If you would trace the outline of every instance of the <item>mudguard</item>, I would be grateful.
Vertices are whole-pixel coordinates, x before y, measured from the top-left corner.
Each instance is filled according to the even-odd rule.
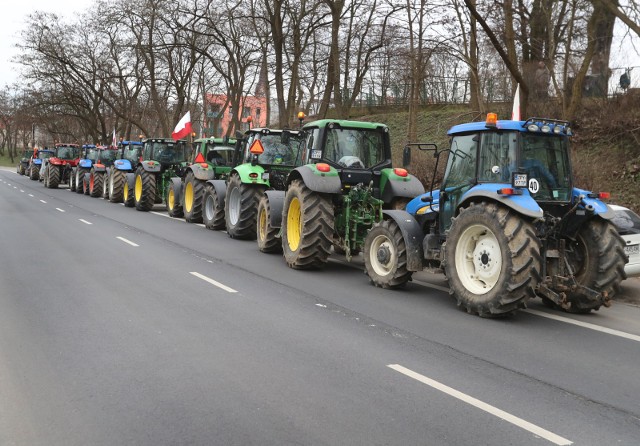
[[[156,161],[148,160],[147,161],[143,161],[139,164],[145,171],[149,172],[156,173],[160,172],[162,167],[160,163],[161,162]]]
[[[227,186],[225,181],[223,180],[210,180],[206,183],[212,185],[221,203],[222,207],[224,207]]]
[[[255,184],[266,185],[267,187],[271,187],[269,181],[263,179],[264,168],[259,165],[253,165],[249,163],[245,163],[237,166],[232,170],[232,173],[235,172],[240,176],[242,183]]]
[[[194,163],[188,167],[193,173],[195,178],[199,180],[203,180],[205,181],[214,179],[214,172],[213,167],[207,164],[206,168],[202,166],[202,165],[198,163]]]
[[[330,172],[319,172],[315,165],[306,165],[295,168],[289,175],[286,183],[289,184],[296,179],[301,179],[308,188],[313,191],[322,193],[337,194],[341,193],[342,186],[340,178],[336,169],[330,166]]]
[[[420,181],[414,176],[409,174],[405,177],[397,175],[392,168],[386,168],[381,171],[381,178],[380,182],[381,194],[381,199],[386,203],[390,203],[395,197],[402,197],[413,198],[424,193],[425,191],[424,187]]]
[[[543,217],[543,211],[527,189],[520,189],[523,195],[506,195],[498,194],[497,191],[504,188],[512,188],[511,184],[501,183],[482,183],[472,188],[468,191],[460,198],[459,207],[465,207],[465,202],[474,201],[479,201],[476,199],[488,198],[512,209],[522,215],[536,219]]]
[[[127,173],[126,176],[126,181],[128,185],[129,189],[132,192],[132,194],[135,189],[135,173]]]
[[[280,228],[282,221],[282,213],[284,205],[285,193],[284,191],[269,190],[264,192],[268,199],[270,208],[270,226],[274,228]]]
[[[392,220],[397,224],[401,231],[406,246],[407,256],[407,269],[410,271],[420,271],[424,269],[423,262],[424,256],[422,243],[424,236],[422,229],[414,217],[407,212],[402,210],[383,210],[383,218]]]
[[[594,215],[597,215],[604,219],[608,220],[614,217],[615,213],[608,205],[597,198],[591,198],[588,196],[592,192],[577,188],[573,188],[572,193],[572,201],[574,204],[578,202],[582,196],[582,201],[585,206],[578,207],[582,209],[591,208]]]
[[[83,168],[89,169],[91,168],[93,163],[92,160],[88,159],[81,159],[78,165]]]
[[[129,171],[133,170],[130,160],[123,159],[119,159],[114,161],[114,168],[119,169],[117,170]]]
[[[169,187],[173,188],[175,204],[177,205],[181,205],[182,203],[182,188],[183,186],[182,181],[180,177],[173,177],[169,180],[170,182]],[[167,196],[168,198],[168,193]]]

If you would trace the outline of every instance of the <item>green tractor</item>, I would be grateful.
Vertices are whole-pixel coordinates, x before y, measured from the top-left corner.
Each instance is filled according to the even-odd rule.
[[[134,191],[134,201],[136,209],[140,211],[148,211],[152,209],[154,204],[165,203],[170,217],[182,217],[182,208],[176,198],[176,192],[180,187],[181,179],[184,175],[188,157],[187,140],[176,141],[170,138],[148,138],[143,141],[142,159],[134,173],[127,174],[127,184],[125,189]]]
[[[175,196],[181,198],[185,221],[193,223],[198,223],[202,222],[204,192],[208,181],[216,179],[226,179],[232,168],[234,149],[236,143],[234,139],[209,137],[210,138],[201,138],[194,141],[194,151],[191,162],[186,168],[183,180],[180,185],[180,189],[176,191]]]
[[[20,161],[17,167],[17,173],[21,175],[25,175],[26,172],[29,165],[29,162],[33,154],[33,150],[29,149],[25,149],[27,150],[23,150],[23,152],[21,156]]]
[[[271,202],[274,208],[282,206],[281,226],[283,254],[288,265],[296,270],[321,267],[327,262],[332,246],[336,253],[345,254],[348,261],[363,249],[366,236],[373,225],[384,220],[387,210],[403,208],[410,199],[425,192],[420,181],[402,168],[392,168],[389,128],[385,125],[378,123],[326,119],[305,124],[301,132],[301,150],[305,164],[296,168],[288,175],[283,203]],[[277,222],[273,212],[273,227]]]

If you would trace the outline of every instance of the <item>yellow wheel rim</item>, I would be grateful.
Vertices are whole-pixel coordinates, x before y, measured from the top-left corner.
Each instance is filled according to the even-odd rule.
[[[193,185],[190,181],[186,185],[185,189],[184,204],[184,210],[187,212],[191,212],[193,206],[194,198],[193,189]]]
[[[143,190],[142,178],[139,174],[137,177],[136,175],[135,186],[135,197],[136,201],[140,201],[142,196],[142,188]]]
[[[175,206],[175,199],[174,192],[173,188],[171,188],[168,193],[168,197],[167,201],[169,210],[173,210]]]
[[[258,218],[258,231],[259,239],[263,241],[266,237],[267,229],[267,220],[266,209],[262,208],[260,211]]]
[[[287,217],[287,237],[288,245],[291,251],[296,251],[300,244],[302,229],[301,208],[299,198],[293,198],[289,205]]]
[[[128,183],[127,181],[124,185],[123,191],[123,195],[124,201],[127,201],[129,193]]]

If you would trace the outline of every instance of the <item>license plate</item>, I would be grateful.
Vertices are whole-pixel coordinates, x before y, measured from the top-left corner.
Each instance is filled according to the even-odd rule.
[[[629,245],[624,247],[624,250],[627,255],[628,256],[640,254],[640,245],[638,244],[634,245]]]

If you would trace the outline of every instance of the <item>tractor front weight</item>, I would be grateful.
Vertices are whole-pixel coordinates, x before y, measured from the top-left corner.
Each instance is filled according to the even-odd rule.
[[[373,197],[370,188],[360,185],[356,185],[351,188],[348,194],[342,197],[341,209],[337,214],[335,222],[336,233],[339,237],[336,243],[345,253],[347,260],[350,261],[352,256],[361,251],[364,245],[364,241],[368,232],[375,223],[382,220],[383,201]]]

